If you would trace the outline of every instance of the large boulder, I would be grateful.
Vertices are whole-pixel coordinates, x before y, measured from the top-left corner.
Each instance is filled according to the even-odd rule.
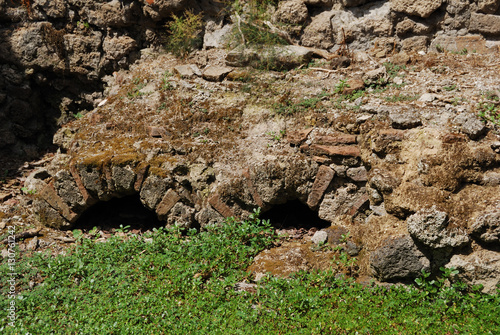
[[[412,215],[407,220],[407,227],[410,235],[421,243],[428,247],[435,249],[454,247],[461,247],[469,243],[469,239],[467,235],[457,231],[447,230],[448,220],[446,212],[438,211],[434,205],[432,208],[427,209],[423,209]]]
[[[331,25],[330,20],[333,14],[333,12],[326,11],[328,12],[323,12],[316,16],[312,18],[312,22],[306,27],[302,36],[301,41],[302,45],[309,47],[314,47],[324,49],[328,49],[334,46],[335,44],[334,36]]]
[[[457,279],[470,285],[483,285],[483,293],[493,294],[497,293],[497,289],[500,284],[500,253],[488,250],[480,249],[466,255],[459,254],[452,256],[448,264],[445,265],[446,268],[452,268],[458,270],[459,272],[456,279]]]
[[[471,234],[482,242],[495,245],[500,246],[500,210],[493,210],[480,215],[475,219],[474,223],[471,228]]]
[[[382,281],[387,281],[413,279],[420,275],[422,270],[430,271],[430,262],[421,251],[420,252],[410,236],[402,236],[394,238],[389,238],[384,241],[382,246],[371,253],[370,258],[370,265],[373,275],[378,279]]]

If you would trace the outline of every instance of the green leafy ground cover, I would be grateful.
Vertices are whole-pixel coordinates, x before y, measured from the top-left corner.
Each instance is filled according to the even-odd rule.
[[[444,277],[431,281],[426,274],[418,280],[416,287],[365,287],[330,271],[297,274],[288,279],[267,277],[261,281],[255,292],[237,291],[234,286],[249,276],[245,269],[259,251],[272,244],[276,238],[269,223],[255,216],[242,223],[230,218],[220,226],[214,226],[200,233],[193,231],[184,236],[176,229],[160,229],[146,236],[113,237],[103,244],[86,238],[65,255],[54,257],[41,253],[19,259],[16,264],[18,276],[17,318],[14,329],[1,322],[0,329],[1,334],[144,334],[421,334],[500,334],[500,295],[488,296],[466,288],[461,284],[444,285],[452,270],[447,271]],[[1,281],[0,319],[5,322],[9,301],[7,284]],[[8,271],[7,264],[1,264],[0,270],[3,279]],[[40,282],[30,290],[28,285],[30,280]]]

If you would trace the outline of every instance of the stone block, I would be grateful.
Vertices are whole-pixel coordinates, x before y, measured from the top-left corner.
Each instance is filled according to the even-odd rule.
[[[313,129],[314,128],[308,128],[310,129],[306,129],[298,131],[291,131],[287,132],[286,137],[288,142],[293,145],[297,146],[301,144],[305,141],[307,140],[308,136]]]
[[[342,134],[340,135],[331,135],[319,136],[314,140],[319,144],[325,144],[329,145],[342,144],[356,144],[357,142],[356,135]]]
[[[500,15],[482,14],[476,13],[472,13],[471,16],[469,28],[470,32],[480,33],[485,35],[489,35],[496,36],[500,35]]]
[[[219,198],[221,197],[217,194],[215,194],[209,198],[208,201],[211,206],[225,218],[229,217],[234,216],[234,214],[230,207]]]
[[[325,154],[329,156],[340,156],[359,157],[361,154],[360,150],[358,146],[336,146],[318,145],[314,144],[309,147],[311,151],[316,154]]]
[[[418,16],[422,18],[426,18],[430,16],[434,12],[442,5],[442,0],[391,0],[391,7],[393,11],[397,12],[401,12],[410,15]]]
[[[389,238],[384,241],[382,246],[371,253],[370,258],[370,267],[373,275],[378,279],[382,281],[412,279],[419,277],[422,270],[430,271],[430,262],[421,251],[419,251],[412,239],[408,236],[401,236],[403,237]]]
[[[156,212],[159,219],[159,220],[163,220],[167,217],[166,216],[174,206],[180,199],[180,197],[174,190],[170,189],[169,189],[164,196],[156,208]]]
[[[203,77],[205,80],[219,82],[223,80],[226,76],[226,75],[232,71],[232,68],[220,66],[208,66],[203,72]]]
[[[65,219],[71,223],[74,223],[78,217],[78,214],[74,213],[69,207],[63,199],[59,197],[52,185],[48,184],[40,191],[39,196],[45,200],[49,205],[60,213]]]
[[[307,201],[307,205],[311,208],[316,208],[319,204],[322,198],[324,193],[328,187],[334,176],[335,172],[330,168],[323,165],[319,167],[319,168],[310,194]]]
[[[147,164],[142,164],[141,166],[140,164],[137,170],[137,176],[134,185],[134,189],[136,192],[140,192],[143,182],[145,179],[148,173],[149,169],[149,165]]]
[[[91,196],[85,187],[74,163],[70,163],[70,172],[74,179],[77,186],[81,193],[86,204],[90,206],[94,204],[98,201],[97,200]]]
[[[354,181],[360,182],[364,182],[368,180],[368,175],[367,171],[365,167],[362,166],[360,167],[349,168],[346,172],[347,177]]]

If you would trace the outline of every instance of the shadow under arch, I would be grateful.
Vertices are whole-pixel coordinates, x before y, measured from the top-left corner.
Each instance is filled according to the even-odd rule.
[[[112,231],[117,229],[121,229],[125,227],[130,230],[135,230],[142,232],[165,226],[165,222],[159,220],[155,212],[147,209],[142,203],[140,199],[139,192],[135,194],[122,197],[113,198],[108,201],[100,201],[86,210],[77,220],[73,225],[73,229],[80,229],[89,230],[95,227],[99,227],[102,231]]]

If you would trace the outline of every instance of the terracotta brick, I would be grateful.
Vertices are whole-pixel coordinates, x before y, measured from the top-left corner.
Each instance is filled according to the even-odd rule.
[[[313,156],[312,159],[318,163],[321,164],[329,164],[331,163],[331,159],[326,157],[317,156]]]
[[[300,150],[303,151],[308,151],[310,147],[309,146],[308,144],[303,144],[300,146]]]
[[[319,136],[316,140],[317,143],[324,144],[356,144],[357,140],[355,135],[343,134],[341,135],[331,135]]]
[[[264,205],[262,200],[259,194],[258,193],[256,188],[251,179],[250,174],[248,169],[245,169],[243,172],[243,176],[245,177],[247,185],[252,195],[252,197],[254,201],[257,205],[258,206],[262,208]]]
[[[106,179],[106,185],[109,192],[111,193],[115,192],[114,182],[112,174],[111,167],[108,165],[104,165],[103,168],[104,175]]]
[[[307,201],[308,206],[313,209],[317,207],[321,200],[325,192],[333,178],[335,173],[332,169],[323,165],[319,167],[319,168],[310,194]]]
[[[299,145],[305,141],[306,141],[308,136],[313,129],[314,128],[308,128],[310,129],[306,129],[298,131],[289,131],[286,136],[289,143],[295,145]]]
[[[74,213],[64,201],[63,199],[59,197],[52,185],[47,185],[40,191],[39,196],[41,197],[52,207],[56,210],[67,220],[71,223],[75,222],[78,217],[78,214]]]
[[[98,202],[97,201],[97,200],[92,197],[86,189],[83,183],[75,165],[73,161],[71,164],[70,162],[70,172],[73,177],[78,188],[81,193],[86,204],[90,206]]]
[[[363,194],[356,200],[349,210],[347,214],[351,216],[354,216],[362,207],[368,203],[369,203],[369,199],[368,195],[364,194]]]
[[[383,129],[379,131],[379,135],[384,139],[392,141],[401,141],[404,139],[405,131],[401,130],[393,129]]]
[[[149,165],[147,164],[142,164],[144,165],[140,165],[136,173],[137,175],[136,180],[134,184],[134,189],[136,192],[140,192],[143,182],[145,179],[147,175],[149,169]]]
[[[225,217],[229,217],[234,216],[234,214],[230,207],[225,203],[221,200],[218,194],[214,194],[213,196],[208,199],[209,204],[218,212],[223,216]]]
[[[156,212],[160,220],[163,220],[165,217],[174,206],[180,199],[180,197],[174,190],[170,189],[169,189],[164,196],[156,208]]]
[[[360,150],[358,146],[336,146],[318,145],[314,144],[310,146],[310,149],[315,153],[321,154],[325,154],[331,156],[344,156],[359,157],[361,153],[360,154]]]

